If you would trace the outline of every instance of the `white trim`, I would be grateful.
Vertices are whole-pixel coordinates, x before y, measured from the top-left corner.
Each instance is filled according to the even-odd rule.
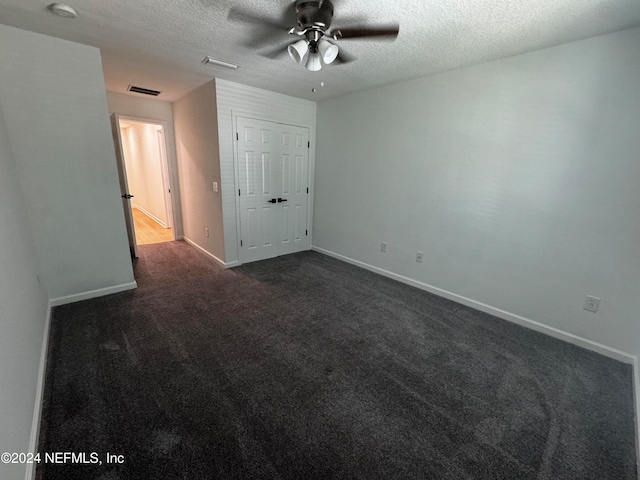
[[[637,357],[622,351],[564,331],[521,316],[436,287],[427,284],[371,265],[318,247],[313,246],[312,250],[316,251],[371,271],[440,296],[522,326],[601,354],[624,363],[636,366]]]
[[[79,301],[95,298],[107,295],[121,292],[137,288],[137,283],[134,281],[129,283],[117,285],[70,295],[56,298],[50,300],[51,306],[58,306]]]
[[[45,385],[46,363],[48,351],[49,335],[52,313],[52,306],[51,301],[48,301],[47,313],[44,324],[43,336],[37,383],[33,418],[28,452],[33,454],[37,453],[41,419],[43,398]],[[35,463],[27,463],[25,480],[34,480],[36,471]]]
[[[164,228],[171,228],[164,222],[163,222],[158,218],[154,215],[149,212],[145,209],[141,207],[137,204],[132,204],[132,208],[134,208],[138,210],[150,218]]]
[[[230,264],[227,264],[223,261],[202,247],[192,240],[184,236],[183,240],[203,253],[212,259],[217,263],[225,268],[229,268],[231,266],[236,266],[231,264],[235,262],[231,262]]]

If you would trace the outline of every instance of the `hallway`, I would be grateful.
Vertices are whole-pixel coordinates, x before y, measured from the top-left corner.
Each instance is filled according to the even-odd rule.
[[[144,213],[135,207],[132,209],[134,224],[137,245],[142,245],[165,242],[174,240],[173,236],[173,232],[171,228],[164,228],[159,224]]]

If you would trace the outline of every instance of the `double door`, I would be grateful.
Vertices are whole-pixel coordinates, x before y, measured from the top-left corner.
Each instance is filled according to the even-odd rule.
[[[237,142],[240,218],[240,261],[245,263],[309,249],[308,234],[309,162],[309,129],[301,127],[237,116]]]

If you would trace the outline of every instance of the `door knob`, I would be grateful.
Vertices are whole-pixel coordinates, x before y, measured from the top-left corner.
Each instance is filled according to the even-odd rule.
[[[134,195],[129,194],[125,194],[120,196],[123,198],[129,199],[134,197]]]
[[[268,199],[268,203],[272,203],[274,204],[278,201],[274,198],[269,200]]]
[[[289,201],[287,199],[279,198],[277,200],[278,203],[285,202]]]

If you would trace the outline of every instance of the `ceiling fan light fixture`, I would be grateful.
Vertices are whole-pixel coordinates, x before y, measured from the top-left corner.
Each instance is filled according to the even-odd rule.
[[[304,64],[309,53],[309,49],[307,41],[302,39],[288,46],[288,52],[290,56],[295,62],[300,64]]]
[[[317,71],[321,70],[322,66],[321,54],[316,52],[317,53],[310,53],[306,64],[306,68],[310,71]]]
[[[327,39],[322,38],[318,44],[318,49],[324,63],[327,64],[331,64],[337,57],[339,52],[339,48],[335,45],[326,40]]]

